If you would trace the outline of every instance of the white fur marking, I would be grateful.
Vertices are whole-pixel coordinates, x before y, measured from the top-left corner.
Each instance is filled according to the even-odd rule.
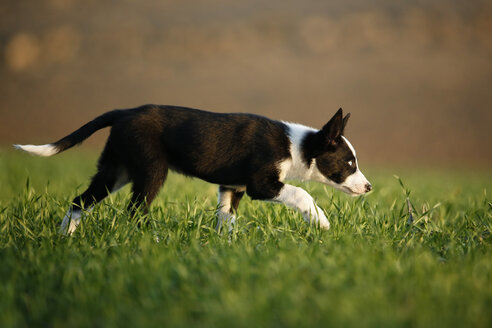
[[[58,153],[58,151],[57,147],[52,144],[38,145],[24,145],[14,144],[13,147],[17,149],[21,150],[34,155],[47,157],[50,156],[54,155]]]
[[[357,168],[356,172],[347,177],[343,183],[341,184],[342,190],[354,196],[360,195],[366,193],[366,185],[370,183],[369,182],[365,177],[361,171]]]
[[[317,132],[314,128],[309,127],[296,123],[284,122],[288,128],[288,136],[291,143],[290,150],[291,158],[285,160],[279,163],[278,166],[280,172],[279,176],[279,180],[282,181],[286,179],[305,180],[310,180],[313,169],[313,164],[310,168],[303,159],[302,156],[302,142],[306,134],[310,132]]]
[[[83,214],[81,209],[76,209],[70,208],[67,213],[63,219],[59,232],[65,235],[72,235],[79,225],[81,221],[82,215]],[[90,212],[93,208],[95,206],[91,206],[91,207],[82,211],[86,212]],[[67,229],[67,225],[68,227],[68,232]]]
[[[81,210],[77,209],[74,210],[70,209],[67,213],[63,219],[59,232],[62,234],[67,235],[65,234],[71,235],[75,231],[78,226],[80,222],[82,213]],[[67,232],[67,228],[68,226],[68,230]]]
[[[358,167],[358,163],[356,153],[354,148],[350,142],[349,143],[348,139],[343,136],[341,136],[342,138],[346,143],[350,150],[351,150],[356,162],[356,167]]]
[[[316,205],[312,197],[302,188],[286,184],[282,188],[278,196],[273,199],[275,201],[280,202],[299,211],[307,222],[313,222],[320,225],[321,228],[326,229],[330,229],[330,224],[324,213],[322,209]]]
[[[340,185],[343,191],[348,193],[353,196],[360,195],[366,193],[366,186],[369,182],[362,173],[359,168],[355,150],[351,143],[343,135],[342,138],[346,143],[349,148],[352,152],[355,159],[356,166],[357,170],[352,174],[346,178],[344,182]]]
[[[218,199],[219,211],[225,212],[229,212],[231,208],[232,196],[232,191],[230,190],[220,192],[219,190]]]
[[[230,213],[231,208],[233,191],[231,190],[224,191],[219,191],[218,196],[218,202],[217,219],[216,231],[219,233],[224,223],[227,225],[228,232],[231,232],[233,230],[233,226],[235,222],[236,216]]]

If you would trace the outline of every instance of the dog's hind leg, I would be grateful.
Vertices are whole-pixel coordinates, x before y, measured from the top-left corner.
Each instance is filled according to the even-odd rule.
[[[122,180],[118,175],[118,170],[111,167],[100,161],[99,170],[93,178],[87,190],[73,199],[71,207],[63,219],[60,230],[61,233],[65,233],[72,234],[80,223],[82,211],[90,209],[96,204],[106,197],[110,193],[114,190],[117,180]],[[118,181],[120,187],[123,183],[123,181]]]
[[[219,233],[224,223],[226,224],[229,232],[232,230],[236,219],[235,214],[239,205],[239,203],[245,192],[238,189],[232,188],[224,186],[219,186],[218,198],[217,219],[216,231]]]
[[[167,162],[164,159],[158,160],[148,161],[145,163],[141,163],[138,169],[130,173],[130,178],[133,183],[132,190],[133,194],[129,205],[129,209],[133,214],[139,207],[143,206],[144,212],[147,213],[150,205],[157,195],[167,176],[168,170]]]

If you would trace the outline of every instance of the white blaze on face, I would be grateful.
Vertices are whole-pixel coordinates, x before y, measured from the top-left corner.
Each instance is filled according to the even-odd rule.
[[[367,185],[371,185],[360,170],[358,164],[355,149],[347,139],[343,135],[342,138],[346,143],[349,148],[352,152],[355,159],[356,167],[356,171],[345,179],[345,181],[340,185],[342,190],[354,196],[366,193],[367,191]]]

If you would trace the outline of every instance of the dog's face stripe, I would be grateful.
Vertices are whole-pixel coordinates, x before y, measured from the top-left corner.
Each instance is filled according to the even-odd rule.
[[[356,169],[354,173],[348,176],[345,180],[341,185],[344,191],[348,192],[349,194],[356,195],[364,193],[368,191],[368,186],[370,186],[369,182],[362,173],[359,168],[358,162],[355,150],[351,143],[344,136],[340,137],[343,139],[352,152],[355,161],[353,164]]]
[[[355,162],[356,167],[358,167],[357,159],[355,150],[351,143],[350,143],[346,137],[342,136],[341,137],[342,139],[346,144],[351,151]]]

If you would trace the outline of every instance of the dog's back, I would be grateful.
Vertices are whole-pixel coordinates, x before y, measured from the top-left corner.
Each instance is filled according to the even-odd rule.
[[[118,139],[125,138],[127,142],[126,148],[135,142],[137,147],[149,147],[162,150],[171,168],[187,175],[191,175],[212,183],[234,185],[246,185],[252,173],[267,165],[275,163],[289,157],[290,142],[287,133],[287,128],[284,123],[256,115],[235,113],[229,114],[215,113],[189,108],[165,106],[148,106],[139,110],[133,115],[125,119],[113,126],[111,134]],[[139,140],[133,140],[132,137],[138,136]]]

